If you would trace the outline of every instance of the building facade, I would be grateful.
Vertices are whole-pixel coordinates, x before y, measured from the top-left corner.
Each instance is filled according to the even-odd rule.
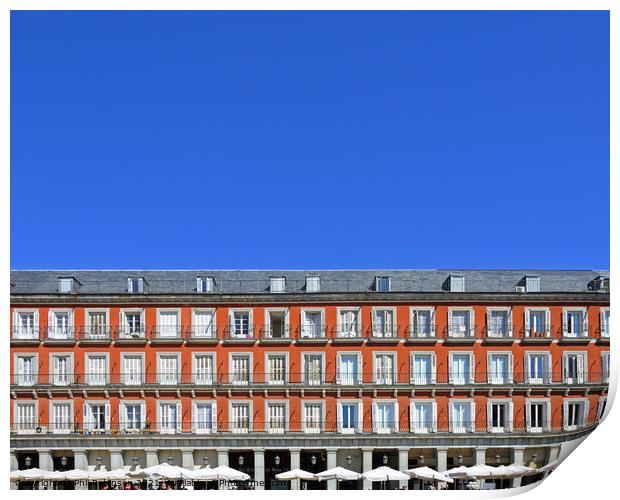
[[[32,466],[51,470],[148,466],[166,461],[189,468],[226,464],[250,474],[262,489],[290,488],[274,479],[276,473],[298,467],[315,473],[337,465],[361,472],[386,464],[401,471],[424,464],[442,471],[459,465],[519,463],[541,467],[557,458],[563,444],[591,433],[604,413],[609,375],[609,274],[604,271],[461,271],[455,270],[301,271],[12,271],[11,276],[11,468],[22,469]],[[341,486],[371,489],[370,482]],[[332,481],[311,486],[336,488]]]

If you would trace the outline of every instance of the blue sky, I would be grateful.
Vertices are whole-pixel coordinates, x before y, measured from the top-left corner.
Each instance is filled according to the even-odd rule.
[[[11,16],[11,267],[17,269],[62,268],[609,268],[609,18],[607,12],[310,12],[13,12]]]

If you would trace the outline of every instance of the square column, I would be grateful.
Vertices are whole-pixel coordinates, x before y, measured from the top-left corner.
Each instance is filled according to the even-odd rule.
[[[51,471],[53,470],[53,462],[51,453],[51,449],[38,449],[39,457],[39,469]]]
[[[86,449],[82,448],[78,448],[73,450],[74,456],[74,465],[75,469],[84,470],[88,470],[88,458]],[[88,489],[88,481],[75,481],[75,489],[86,490]]]
[[[513,450],[513,463],[520,465],[523,465],[524,457],[524,447],[514,447]],[[521,477],[517,477],[512,479],[512,488],[521,487]]]
[[[409,447],[398,447],[398,470],[403,472],[409,468],[408,466],[409,462],[408,460],[409,452]],[[408,486],[408,480],[400,480],[399,485],[400,489],[406,489]]]
[[[372,464],[372,458],[373,448],[368,448],[364,447],[366,448],[362,448],[362,471],[365,472],[371,471],[373,469]],[[363,490],[372,490],[372,483],[364,478],[363,483]]]
[[[447,469],[447,459],[448,447],[441,447],[436,449],[437,471],[440,472],[445,472]]]
[[[486,447],[481,447],[483,448],[476,448],[475,451],[476,462],[474,463],[477,465],[484,465],[486,461]]]
[[[228,454],[228,450],[224,448],[219,448],[215,451],[217,451],[217,465],[219,466],[223,465],[227,466],[229,465]]]
[[[158,465],[159,461],[158,454],[158,450],[155,448],[147,448],[145,449],[146,459],[146,467],[150,467],[153,466]]]
[[[182,450],[181,448],[182,458],[182,467],[183,467],[190,470],[194,470],[194,466],[195,466],[194,460],[193,449],[189,448],[183,448]]]
[[[290,448],[290,466],[291,470],[293,469],[300,468],[300,454],[301,448]],[[300,480],[292,480],[291,483],[291,490],[300,490]]]
[[[13,471],[18,470],[18,461],[16,457],[15,451],[11,450],[10,455],[10,470]]]
[[[337,466],[337,448],[326,448],[327,458],[327,469],[333,468]],[[337,480],[333,479],[327,481],[327,490],[334,490],[338,489]]]
[[[254,449],[254,479],[256,483],[255,488],[257,490],[265,490],[265,468],[264,449]]]
[[[123,468],[124,464],[123,456],[122,454],[122,450],[117,448],[112,448],[114,449],[110,449],[110,464],[111,470],[120,469],[118,468]]]

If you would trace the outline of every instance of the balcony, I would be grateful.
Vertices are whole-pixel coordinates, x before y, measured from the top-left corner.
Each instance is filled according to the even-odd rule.
[[[150,339],[151,343],[156,344],[181,345],[184,341],[184,337],[183,333],[185,329],[181,326],[159,326],[152,329]]]
[[[120,344],[141,345],[146,344],[148,340],[146,333],[146,328],[143,326],[120,326],[116,331],[115,343]]]
[[[405,340],[406,344],[432,344],[437,343],[438,339],[436,336],[435,329],[433,328],[418,328],[416,324],[412,326],[409,326]]]
[[[276,322],[261,328],[260,333],[260,344],[291,344],[293,339],[290,336],[290,328],[286,325]]]
[[[43,328],[43,343],[49,345],[71,345],[76,343],[76,333],[78,329],[69,326],[67,327],[49,327]]]
[[[214,326],[194,327],[186,330],[185,341],[186,339],[187,344],[199,344],[214,345],[219,343],[218,333],[216,328]]]
[[[340,325],[332,328],[332,342],[335,344],[361,344],[367,339],[363,335],[360,327],[348,327]]]
[[[521,343],[534,344],[550,344],[553,340],[550,329],[545,328],[545,329],[533,327],[522,330],[522,334]]]
[[[399,327],[396,325],[373,325],[373,326],[368,333],[369,333],[368,343],[373,344],[396,344],[400,342],[399,333]]]
[[[101,326],[92,327],[94,326],[84,326],[79,328],[78,333],[78,340],[81,345],[101,345],[110,344],[113,339],[113,333],[112,328]]]
[[[295,343],[302,344],[324,344],[328,342],[328,337],[327,339],[325,325],[321,324],[306,324],[299,327],[297,331],[298,335]]]
[[[486,327],[484,334],[483,342],[489,344],[510,344],[514,343],[517,339],[513,335],[513,330],[510,328],[498,328]]]
[[[477,326],[473,325],[460,323],[448,323],[446,330],[445,342],[448,343],[471,344],[475,343],[477,339]]]
[[[257,339],[256,339],[253,325],[241,324],[243,325],[229,325],[225,327],[226,334],[224,340],[224,344],[246,344],[251,345],[255,343]]]
[[[39,328],[19,326],[13,328],[11,332],[11,345],[38,345],[41,341],[42,333],[42,329]]]

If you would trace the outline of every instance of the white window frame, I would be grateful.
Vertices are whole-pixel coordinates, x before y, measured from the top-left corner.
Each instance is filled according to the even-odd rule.
[[[119,371],[121,376],[121,380],[120,381],[122,385],[133,386],[140,385],[145,383],[145,352],[136,352],[130,351],[128,352],[120,352],[120,367]],[[125,360],[127,357],[140,358],[140,370],[139,374],[140,382],[139,384],[127,384],[127,375],[128,375],[125,371]]]
[[[133,294],[144,293],[144,278],[142,277],[131,277],[131,276],[127,278],[127,292]],[[137,280],[137,290],[134,290],[133,283],[134,280]]]
[[[398,335],[398,329],[397,308],[389,306],[375,306],[371,308],[372,331],[372,337],[389,338],[396,338]],[[391,312],[392,318],[391,331],[385,331],[381,332],[378,328],[377,315],[380,312]]]
[[[75,283],[75,279],[71,277],[60,277],[62,278],[58,278],[58,293],[63,294],[69,294],[74,292]],[[62,285],[67,285],[68,283],[68,290]]]
[[[270,285],[269,289],[270,293],[286,293],[286,277],[282,276],[271,276],[270,279]]]
[[[232,308],[228,310],[228,337],[235,339],[247,339],[254,338],[254,329],[253,312],[253,308]],[[237,336],[236,329],[235,317],[235,313],[248,313],[248,332],[247,336]],[[232,332],[235,332],[233,336]]]
[[[51,385],[65,387],[74,383],[75,369],[75,361],[73,352],[49,352],[49,372],[50,380],[48,381]],[[57,374],[55,373],[54,366],[55,364],[53,359],[57,357],[69,357],[68,363],[67,378],[67,384],[60,384],[56,383]]]
[[[372,366],[373,384],[388,385],[396,385],[398,382],[398,358],[397,351],[372,351]],[[378,381],[377,368],[377,356],[384,356],[388,355],[392,357],[392,371],[391,376],[392,380],[391,383],[381,382]]]
[[[191,419],[192,429],[192,433],[201,434],[210,434],[217,433],[217,419],[218,415],[217,408],[217,400],[213,399],[193,399],[191,407],[192,415]],[[202,428],[197,426],[198,418],[197,420],[198,405],[211,405],[211,419],[210,428]]]
[[[435,307],[422,307],[414,306],[409,308],[409,328],[410,326],[409,335],[410,337],[423,338],[432,338],[436,337],[435,309]],[[415,312],[430,312],[430,323],[429,327],[430,329],[428,337],[424,335],[420,335],[417,331],[417,326],[415,323]]]
[[[512,307],[487,307],[486,315],[487,327],[487,337],[496,338],[509,338],[513,336],[513,326]],[[506,321],[507,331],[503,334],[497,334],[496,332],[492,332],[491,328],[492,320],[491,320],[493,312],[506,312]]]
[[[363,413],[364,405],[362,399],[337,399],[337,432],[341,434],[348,434],[363,433]],[[356,416],[357,420],[354,427],[343,428],[344,419],[342,409],[344,405],[356,405]]]
[[[302,420],[302,432],[306,433],[317,434],[322,434],[325,430],[325,400],[315,400],[302,400],[301,412]],[[306,408],[311,405],[321,406],[320,415],[320,420],[321,418],[319,429],[309,428],[307,425]]]
[[[538,276],[527,276],[526,274],[525,279],[525,283],[526,293],[531,293],[540,292],[540,277]]]
[[[254,418],[253,405],[253,401],[245,399],[237,399],[229,401],[228,409],[229,421],[228,423],[230,432],[236,434],[245,434],[253,432],[253,423]],[[248,429],[246,430],[236,426],[233,420],[233,407],[237,405],[244,405],[248,406]]]
[[[19,399],[13,401],[13,432],[19,434],[36,434],[36,428],[39,427],[39,399],[25,400],[17,400]],[[19,422],[19,407],[26,406],[33,406],[33,418],[32,422]]]
[[[48,339],[75,339],[75,333],[74,325],[75,317],[73,308],[48,308]],[[54,331],[56,328],[56,313],[67,313],[68,317],[68,331],[66,337],[58,337]],[[53,331],[54,335],[50,335]]]
[[[456,434],[475,432],[476,430],[476,404],[474,399],[470,398],[453,398],[448,400],[449,429],[451,433],[458,433]],[[453,412],[454,404],[460,404],[462,403],[469,404],[469,415],[470,419],[466,426],[462,428],[455,428],[455,421],[453,417]]]
[[[320,280],[320,275],[307,275],[305,278],[305,289],[306,293],[317,293],[321,291]],[[310,284],[313,283],[313,285]]]
[[[271,434],[283,434],[289,432],[289,423],[290,417],[289,408],[289,404],[288,400],[284,399],[266,399],[264,402],[265,428],[265,431]],[[284,424],[283,429],[277,428],[279,427],[272,428],[270,417],[269,408],[276,405],[284,406]]]
[[[389,276],[376,276],[375,279],[375,291],[380,293],[384,293],[391,292],[391,277]],[[380,288],[380,284],[382,280],[387,280],[387,290],[381,290]]]
[[[338,351],[336,354],[336,384],[340,385],[349,386],[361,385],[363,380],[363,359],[361,351]],[[350,383],[342,378],[341,374],[340,369],[342,365],[342,356],[356,356],[356,362],[357,376],[355,382]]]
[[[119,401],[118,413],[119,431],[126,433],[138,433],[146,429],[146,402],[143,400],[125,400],[123,399]],[[128,422],[125,417],[126,413],[126,407],[131,405],[132,406],[140,406],[140,428],[130,428],[127,426]]]
[[[251,385],[253,382],[253,373],[254,369],[253,354],[254,353],[250,352],[240,351],[242,352],[229,352],[228,359],[228,375],[229,381],[232,385],[245,386]],[[233,359],[236,357],[244,357],[248,358],[248,382],[240,380],[235,380],[234,373],[232,370],[233,366]]]
[[[589,407],[589,400],[586,398],[565,398],[562,405],[563,413],[563,430],[567,431],[574,430],[586,427],[588,425]],[[568,407],[570,403],[582,405],[582,415],[581,422],[574,425],[568,423]]]
[[[531,433],[542,433],[551,431],[551,402],[550,398],[526,398],[525,403],[525,412],[526,432]],[[544,406],[543,427],[533,427],[531,420],[531,412],[530,407],[535,404],[541,404]]]
[[[180,352],[172,352],[165,351],[161,352],[156,352],[156,366],[157,384],[167,386],[173,386],[177,385],[181,383],[181,364],[182,358]],[[176,382],[168,382],[164,381],[164,373],[162,372],[162,368],[161,361],[163,357],[177,357],[177,367]]]
[[[13,334],[12,338],[17,339],[39,339],[39,327],[40,323],[39,312],[39,308],[15,308],[13,311]],[[21,314],[33,314],[33,323],[30,329],[32,330],[32,334],[24,335],[21,323]]]
[[[417,434],[425,434],[437,432],[437,417],[438,413],[437,408],[437,401],[433,398],[411,398],[409,406],[409,410],[410,432]],[[431,405],[431,422],[430,429],[418,427],[414,419],[414,408],[417,404],[424,405]]]
[[[217,338],[216,312],[216,308],[202,308],[192,308],[191,317],[192,327],[192,338],[205,339],[213,339]],[[210,328],[210,335],[207,336],[203,335],[196,335],[196,331],[197,327],[196,322],[196,313],[211,313],[212,317]]]
[[[157,425],[157,429],[160,434],[176,434],[182,432],[183,414],[183,407],[181,399],[164,399],[162,400],[157,400],[156,409]],[[162,417],[162,405],[170,405],[175,404],[177,408],[176,413],[177,413],[176,417],[175,428],[168,428],[164,429],[162,425],[163,424]]]
[[[119,322],[121,330],[121,334],[119,337],[124,339],[139,338],[145,338],[146,334],[145,309],[143,308],[124,308],[119,311]],[[130,334],[129,332],[130,328],[129,323],[127,319],[127,314],[140,314],[140,331],[136,333]]]
[[[375,434],[397,434],[400,430],[400,420],[399,401],[396,398],[372,399],[372,432]],[[394,420],[390,423],[389,428],[379,428],[378,409],[378,404],[391,404],[393,409],[392,410]]]
[[[91,400],[86,398],[83,402],[82,427],[85,432],[98,434],[105,433],[109,433],[111,429],[111,405],[110,400],[101,399]],[[87,421],[84,411],[85,407],[89,407],[96,406],[104,406],[104,429],[99,428],[95,429],[94,422]]]
[[[487,351],[487,377],[488,383],[494,385],[498,384],[501,385],[512,384],[514,380],[514,357],[512,351]],[[502,382],[497,381],[491,371],[492,365],[492,360],[493,356],[507,356],[507,373],[506,380]]]
[[[107,338],[109,335],[108,331],[110,330],[110,312],[109,308],[85,308],[84,311],[84,329],[86,334],[86,338]],[[91,325],[90,318],[91,314],[102,314],[102,312],[105,316],[105,320],[104,333],[103,337],[99,335],[94,335],[91,329]]]
[[[353,306],[354,307],[337,307],[337,338],[357,338],[361,337],[362,325],[361,308]],[[344,334],[341,314],[345,312],[355,312],[356,316],[356,327],[354,335]]]
[[[300,312],[300,338],[325,338],[326,334],[325,323],[325,308],[302,308]],[[306,314],[309,313],[321,313],[320,337],[308,336],[306,331],[307,327]]]
[[[20,386],[32,386],[38,384],[39,368],[39,356],[38,352],[14,352],[13,357],[13,384]],[[32,365],[33,363],[33,372],[31,376],[31,382],[27,379],[25,375],[19,372],[19,358],[33,358]]]
[[[531,385],[551,384],[552,359],[550,351],[524,351],[524,383]],[[531,376],[530,369],[530,358],[533,356],[544,356],[543,371],[543,375],[540,380]]]
[[[473,307],[448,307],[448,337],[453,338],[475,338],[475,312]],[[453,312],[469,312],[469,324],[467,325],[467,329],[469,334],[460,335],[460,332],[455,332],[454,328],[455,326],[453,319]],[[459,333],[458,335],[455,333]]]
[[[290,338],[290,316],[288,307],[266,307],[264,311],[264,334],[266,338],[272,338],[271,325],[271,320],[270,322],[272,312],[279,313],[284,313],[284,331],[282,337],[274,337],[277,338]]]
[[[289,359],[289,351],[268,351],[264,353],[265,381],[269,385],[285,385],[289,383],[290,368]],[[285,372],[283,381],[272,380],[271,375],[271,371],[269,370],[271,357],[284,357],[284,368]]]
[[[450,351],[448,354],[448,363],[449,379],[449,383],[453,385],[464,385],[473,384],[475,381],[475,355],[473,351],[459,351]],[[453,360],[454,356],[458,356],[461,355],[465,355],[469,356],[469,373],[467,379],[464,383],[455,383],[454,378]]]
[[[598,422],[602,421],[604,418],[607,411],[607,396],[600,396],[599,399],[597,406],[597,411],[596,418]]]
[[[463,275],[451,274],[449,284],[450,282],[450,292],[462,293],[465,292],[465,278]],[[460,286],[457,285],[459,282]]]
[[[563,384],[576,384],[587,383],[588,379],[588,351],[572,351],[564,351],[562,354],[562,366]],[[572,377],[569,377],[568,370],[568,357],[572,355],[583,355],[583,371],[581,374],[577,373],[577,380],[572,380]]]
[[[610,351],[601,351],[601,379],[602,383],[609,384],[611,374],[610,369]]]
[[[157,338],[166,339],[171,339],[180,338],[181,336],[182,325],[181,324],[181,308],[156,308],[156,318]],[[162,335],[162,328],[164,328],[161,323],[161,316],[163,312],[164,314],[171,313],[175,313],[177,318],[177,323],[176,332],[174,332],[174,335],[166,333],[165,335]]]
[[[217,383],[217,356],[216,352],[212,351],[205,352],[201,351],[194,351],[191,358],[192,366],[192,383],[202,385],[212,385]],[[204,381],[198,380],[197,357],[211,357],[211,368],[210,380]]]
[[[110,352],[86,352],[84,355],[84,369],[85,381],[86,385],[97,387],[101,387],[106,385],[110,383]],[[103,379],[104,379],[102,383],[94,383],[92,378],[96,375],[90,372],[90,360],[92,357],[103,358],[105,359],[105,371],[103,375]]]
[[[562,307],[562,336],[570,338],[589,338],[588,317],[588,307]],[[568,312],[582,312],[582,323],[581,327],[582,333],[581,335],[577,335],[569,332],[568,329]]]
[[[423,385],[436,384],[437,370],[437,357],[435,351],[411,351],[410,356],[410,383],[414,385]],[[431,360],[431,368],[430,379],[428,383],[420,381],[419,375],[415,373],[415,358],[418,356],[430,356]]]
[[[536,335],[531,334],[544,333],[546,338],[550,337],[551,333],[551,320],[550,309],[547,307],[526,307],[524,310],[524,338],[536,338]],[[545,332],[533,332],[531,325],[531,312],[543,312],[545,319]]]
[[[48,405],[48,411],[50,427],[48,430],[52,433],[62,434],[63,433],[72,432],[74,428],[75,422],[74,402],[73,399],[50,399]],[[67,428],[62,428],[58,429],[57,424],[54,419],[54,413],[53,408],[57,405],[62,405],[69,405]]]
[[[514,426],[514,403],[512,398],[487,398],[487,427],[489,433],[508,433],[513,432]],[[505,406],[505,423],[504,427],[493,427],[492,422],[492,408],[494,404],[500,405],[500,404]]]
[[[610,311],[610,307],[600,307],[600,338],[610,338],[611,320]],[[608,323],[606,328],[604,318],[605,314],[609,314],[609,318]]]
[[[196,287],[197,293],[213,293],[215,288],[214,281],[213,277],[207,276],[198,276],[196,279]]]
[[[325,373],[326,367],[325,356],[325,352],[313,351],[305,351],[300,353],[301,365],[301,379],[304,385],[313,385],[311,386],[320,385],[325,383]],[[321,357],[321,369],[319,374],[320,378],[320,381],[316,383],[308,383],[306,380],[306,375],[305,371],[306,363],[306,356]]]

